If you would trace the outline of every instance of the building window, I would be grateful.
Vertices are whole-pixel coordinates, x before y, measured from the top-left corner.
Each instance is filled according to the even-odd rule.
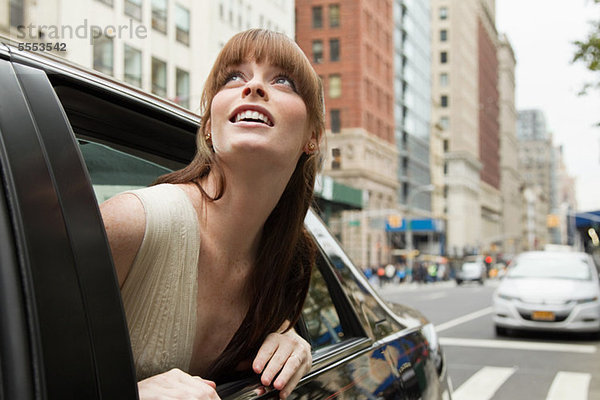
[[[333,4],[329,5],[329,26],[332,28],[339,27],[340,25],[340,8],[339,4]]]
[[[337,98],[341,97],[342,90],[342,86],[341,77],[339,74],[333,74],[329,76],[329,97],[332,98]]]
[[[439,16],[440,20],[446,20],[448,17],[448,11],[447,7],[440,7],[439,10]]]
[[[439,123],[443,131],[444,130],[448,130],[449,128],[449,117],[445,116],[443,117],[441,117]],[[447,144],[447,140],[444,140],[444,146],[448,145]],[[448,151],[446,147],[445,146],[444,151]]]
[[[152,27],[156,30],[166,34],[167,31],[167,0],[152,0]]]
[[[341,131],[341,125],[340,110],[338,109],[333,109],[330,111],[331,121],[331,132],[334,133],[340,133]]]
[[[93,68],[96,70],[109,75],[113,75],[113,67],[114,63],[113,52],[114,47],[113,42],[113,38],[105,36],[101,36],[93,40],[93,52],[94,56],[93,61]]]
[[[181,69],[177,68],[176,71],[176,97],[175,101],[182,106],[189,109],[190,101],[189,103],[190,91],[190,80],[189,73]]]
[[[124,3],[124,13],[129,16],[139,21],[141,21],[142,17],[142,0],[125,0]]]
[[[314,40],[312,44],[313,62],[317,64],[322,62],[323,60],[323,42],[320,40]]]
[[[166,97],[167,87],[167,66],[166,62],[165,62],[153,57],[152,60],[152,73],[151,71],[152,79],[152,92],[157,95],[162,97]]]
[[[447,41],[448,33],[446,29],[442,29],[441,31],[440,29],[440,40],[441,42],[445,42]]]
[[[449,100],[447,95],[441,95],[440,100],[441,107],[445,108],[448,107]]]
[[[341,150],[338,148],[332,148],[332,158],[331,169],[337,170],[336,169],[341,169]]]
[[[177,4],[176,3],[175,13],[176,35],[176,39],[177,41],[186,45],[189,45],[189,41],[190,35],[189,36],[190,28],[190,14],[188,9]]]
[[[140,87],[142,86],[142,55],[141,51],[134,48],[128,45],[124,45],[124,81],[135,86]]]
[[[316,6],[312,7],[312,27],[315,28],[322,28],[323,24],[322,13],[322,6]]]
[[[448,53],[445,51],[444,51],[440,53],[440,61],[443,65],[444,64],[448,62]]]
[[[441,87],[445,87],[448,86],[449,82],[449,80],[448,73],[441,73],[439,82]]]
[[[17,27],[24,26],[24,0],[10,0],[10,26]]]
[[[337,39],[330,39],[329,41],[330,55],[330,61],[339,61],[340,55],[340,44],[339,39],[335,38]]]

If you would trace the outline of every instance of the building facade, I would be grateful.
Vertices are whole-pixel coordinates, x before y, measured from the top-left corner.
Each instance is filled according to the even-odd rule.
[[[498,50],[499,74],[499,87],[500,104],[499,111],[500,133],[500,166],[501,170],[500,179],[502,206],[502,246],[504,257],[509,258],[519,253],[523,248],[522,234],[524,229],[522,216],[523,208],[522,178],[519,169],[519,163],[518,152],[519,146],[516,134],[517,118],[517,112],[515,106],[515,72],[516,58],[507,36],[501,35]]]
[[[445,192],[447,223],[447,251],[450,256],[461,256],[475,251],[480,236],[481,224],[479,213],[472,213],[480,208],[479,195],[479,187],[481,164],[479,160],[478,121],[478,81],[472,78],[477,76],[477,2],[473,0],[463,1],[431,0],[432,28],[432,93],[434,106],[432,112],[433,121],[438,121],[444,130],[445,168],[446,185]],[[446,39],[442,41],[444,30]]]
[[[64,50],[52,52],[85,67],[92,68],[142,89],[173,101],[198,113],[203,84],[221,47],[236,32],[253,27],[263,27],[281,31],[294,38],[294,8],[292,2],[285,0],[177,0],[49,0],[45,1],[21,0],[10,0],[10,27],[7,33],[17,41],[64,43]]]
[[[443,172],[443,158],[438,151],[443,144],[439,127],[433,125],[431,119],[431,13],[429,0],[418,1],[394,0],[394,108],[396,145],[399,153],[398,168],[398,198],[406,216],[403,227],[392,235],[405,234],[408,221],[419,220],[420,225],[426,228],[410,232],[413,238],[412,243],[422,256],[443,254],[443,245],[445,230],[443,207],[438,206],[438,213],[433,212],[433,203],[443,198],[444,188],[443,179],[434,179],[433,174]],[[406,255],[402,251],[396,250],[397,254]],[[394,242],[401,243],[405,246],[401,239]]]
[[[332,177],[337,181],[364,191],[364,211],[347,211],[339,214],[331,224],[338,226],[342,243],[357,263],[362,266],[371,266],[389,262],[391,254],[390,238],[385,229],[386,217],[396,212],[398,183],[397,178],[398,152],[395,146],[393,102],[393,43],[392,0],[369,1],[365,0],[296,0],[296,41],[308,56],[324,84],[327,123],[326,136],[328,152],[324,163],[323,174]]]
[[[502,224],[502,201],[500,187],[500,131],[499,108],[500,104],[499,93],[499,64],[497,55],[498,41],[498,36],[495,26],[495,0],[486,0],[479,3],[478,12],[478,71],[479,121],[478,131],[479,141],[479,157],[482,167],[480,173],[480,195],[481,237],[477,251],[488,254],[497,254],[500,250],[503,243]]]
[[[540,221],[541,226],[536,228],[536,244],[545,244],[560,240],[557,236],[558,230],[553,221],[553,215],[558,212],[556,203],[557,199],[557,178],[556,167],[557,159],[551,133],[547,129],[545,114],[540,110],[534,109],[530,110],[518,110],[517,136],[519,141],[519,166],[526,186],[535,189],[540,202],[538,207],[546,217]]]

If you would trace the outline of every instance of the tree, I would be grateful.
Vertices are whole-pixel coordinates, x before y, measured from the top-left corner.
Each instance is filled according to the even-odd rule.
[[[575,41],[574,44],[577,49],[573,58],[573,62],[583,62],[589,71],[597,72],[600,76],[600,20],[591,22],[592,28],[585,40],[581,41]],[[600,77],[596,83],[586,83],[580,93],[581,94],[587,94],[587,91],[591,88],[600,89]],[[595,3],[600,5],[600,0],[593,0]]]

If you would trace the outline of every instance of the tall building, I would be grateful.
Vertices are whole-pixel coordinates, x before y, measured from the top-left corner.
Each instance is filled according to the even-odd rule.
[[[431,122],[431,41],[430,4],[429,0],[418,1],[394,0],[394,106],[396,146],[399,152],[398,169],[398,199],[412,225],[420,227],[412,230],[414,248],[427,255],[440,255],[444,232],[443,215],[443,207],[437,214],[433,212],[433,198],[440,199],[443,195],[443,179],[434,179],[431,174],[443,171],[443,155],[436,151],[443,145],[438,127],[434,127]],[[440,168],[432,172],[438,165]],[[404,221],[403,228],[408,224]]]
[[[519,140],[523,141],[532,140],[547,140],[549,137],[549,133],[546,126],[546,119],[544,114],[541,110],[533,109],[527,110],[520,110],[518,114],[518,128],[517,132]]]
[[[517,136],[519,140],[519,166],[526,186],[534,189],[539,202],[536,207],[547,217],[543,220],[537,219],[541,226],[536,228],[536,238],[534,242],[538,247],[544,244],[552,242],[555,229],[552,218],[548,218],[556,208],[556,182],[556,156],[552,141],[552,136],[547,129],[544,113],[540,110],[520,110],[518,114]]]
[[[92,68],[147,91],[174,101],[193,111],[198,111],[201,93],[205,79],[221,47],[234,33],[252,27],[266,27],[286,33],[290,37],[294,38],[294,12],[293,3],[287,0],[64,0],[33,1],[29,0],[10,0],[10,26],[6,33],[18,41],[64,43],[64,48],[53,52],[85,67]]]
[[[429,0],[419,2],[400,0],[394,0],[394,96],[395,134],[396,144],[400,154],[398,174],[398,179],[401,183],[398,192],[399,203],[406,204],[410,195],[417,187],[430,185],[430,172],[429,159],[431,85],[430,18]],[[409,206],[422,210],[431,211],[431,194],[427,192],[415,198]]]
[[[502,203],[502,247],[504,256],[508,258],[519,253],[523,247],[523,208],[522,179],[519,167],[518,150],[519,146],[516,134],[517,124],[517,112],[515,106],[515,71],[516,59],[510,43],[505,35],[501,35],[498,49],[499,75],[499,86],[500,106],[499,110],[500,134],[500,161],[501,175],[500,179]]]
[[[326,139],[329,152],[325,160],[323,174],[332,177],[337,181],[364,191],[364,211],[345,212],[337,216],[340,236],[345,247],[360,266],[376,265],[389,262],[391,254],[390,238],[385,229],[386,218],[396,213],[398,183],[397,176],[398,154],[394,138],[393,67],[393,25],[392,0],[296,0],[296,41],[307,55],[324,83],[327,122]]]
[[[497,254],[500,250],[503,243],[502,224],[502,201],[500,187],[500,155],[499,92],[499,64],[497,56],[497,51],[499,40],[495,25],[495,0],[482,0],[479,5],[478,16],[478,69],[479,125],[478,129],[479,143],[479,157],[482,167],[480,174],[480,195],[481,237],[479,245],[479,252]]]
[[[499,251],[502,244],[502,205],[500,181],[500,130],[499,115],[500,111],[499,82],[499,63],[497,53],[498,39],[495,27],[495,2],[491,0],[431,0],[432,32],[433,122],[439,124],[443,130],[445,156],[447,228],[447,250],[449,255],[459,257],[467,254]]]

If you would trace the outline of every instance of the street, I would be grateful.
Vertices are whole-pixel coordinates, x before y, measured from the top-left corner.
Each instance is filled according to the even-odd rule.
[[[453,400],[515,400],[524,399],[569,400],[600,399],[600,341],[584,335],[572,335],[540,333],[514,333],[507,337],[496,337],[492,319],[492,296],[498,281],[487,281],[485,285],[474,284],[456,285],[453,281],[431,284],[390,284],[378,289],[385,300],[412,306],[419,310],[433,322],[440,337],[440,342],[445,352],[449,373],[454,389]]]

